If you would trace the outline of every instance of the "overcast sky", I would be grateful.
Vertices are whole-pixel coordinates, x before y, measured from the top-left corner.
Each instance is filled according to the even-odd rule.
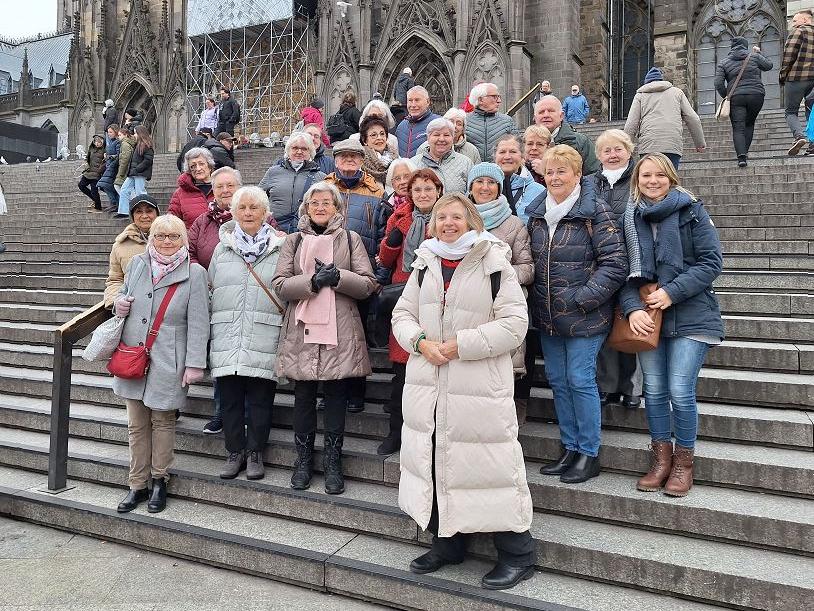
[[[26,37],[46,32],[53,32],[57,26],[57,0],[0,0],[2,7],[2,18],[0,18],[0,36],[12,38]]]

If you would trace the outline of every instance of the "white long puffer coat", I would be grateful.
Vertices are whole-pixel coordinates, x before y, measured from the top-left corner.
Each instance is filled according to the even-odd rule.
[[[398,343],[410,353],[403,398],[404,421],[402,436],[399,506],[425,530],[429,522],[433,502],[432,437],[435,432],[435,486],[439,515],[439,536],[448,537],[456,533],[526,531],[532,522],[532,502],[527,482],[522,449],[517,439],[518,427],[513,397],[514,379],[510,352],[519,346],[528,331],[527,303],[508,258],[508,245],[486,239],[476,243],[454,272],[445,300],[440,259],[425,248],[418,248],[414,269],[427,268],[421,287],[413,273],[393,313],[392,328]],[[460,358],[438,368],[412,349],[422,331],[432,341],[457,339]],[[490,273],[501,271],[500,289],[493,303]]]

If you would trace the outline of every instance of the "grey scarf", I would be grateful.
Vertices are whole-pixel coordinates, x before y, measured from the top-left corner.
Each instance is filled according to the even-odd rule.
[[[233,232],[234,248],[244,259],[248,263],[253,263],[267,250],[269,241],[272,234],[272,228],[268,223],[264,223],[261,228],[255,236],[250,236],[243,231],[238,223],[236,223]]]
[[[432,213],[421,213],[418,208],[414,207],[412,214],[412,223],[405,239],[403,251],[403,263],[402,268],[404,272],[410,273],[412,270],[412,264],[415,259],[415,251],[425,239],[426,235],[426,227]]]

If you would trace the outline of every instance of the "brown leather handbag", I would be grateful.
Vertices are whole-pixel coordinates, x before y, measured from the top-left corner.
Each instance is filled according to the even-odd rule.
[[[619,352],[635,354],[635,353],[653,350],[658,346],[662,322],[663,311],[659,309],[653,310],[645,310],[656,325],[654,331],[646,335],[636,335],[630,328],[629,322],[618,305],[615,310],[612,330],[607,341],[608,345]],[[659,289],[657,283],[649,283],[640,287],[639,294],[642,301],[651,293]]]

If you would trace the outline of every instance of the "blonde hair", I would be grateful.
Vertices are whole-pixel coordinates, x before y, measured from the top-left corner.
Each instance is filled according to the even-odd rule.
[[[554,162],[565,163],[569,165],[575,174],[582,175],[583,162],[581,156],[575,149],[568,145],[560,144],[546,150],[543,156],[543,164],[546,169],[550,162]]]
[[[602,148],[613,142],[617,142],[623,145],[629,154],[633,153],[635,147],[630,137],[625,131],[618,129],[610,129],[602,132],[597,138],[595,146],[595,152],[598,156]]]
[[[548,143],[550,143],[552,138],[550,130],[544,126],[540,125],[531,125],[526,128],[524,135],[524,142],[530,136],[536,136],[543,139]]]
[[[631,178],[631,197],[636,204],[641,201],[643,197],[639,187],[639,174],[641,166],[645,161],[649,161],[653,163],[668,177],[671,189],[672,187],[690,196],[694,200],[698,199],[690,191],[680,186],[679,182],[679,178],[671,161],[662,153],[650,153],[642,156],[635,166]]]
[[[153,243],[153,236],[157,233],[161,232],[172,233],[179,233],[182,237],[183,245],[188,247],[189,243],[187,230],[184,222],[177,216],[170,214],[165,214],[157,217],[153,222],[150,228],[149,239],[150,243]]]
[[[246,199],[254,202],[265,208],[267,216],[270,210],[270,206],[268,197],[265,191],[256,186],[241,186],[234,194],[232,198],[231,210],[236,211],[242,200]]]
[[[485,230],[484,222],[473,202],[469,198],[458,192],[445,195],[438,199],[433,208],[429,224],[428,232],[431,237],[437,237],[436,230],[437,215],[439,211],[446,207],[455,203],[461,204],[464,208],[468,226],[470,230],[474,230],[479,233]]]

